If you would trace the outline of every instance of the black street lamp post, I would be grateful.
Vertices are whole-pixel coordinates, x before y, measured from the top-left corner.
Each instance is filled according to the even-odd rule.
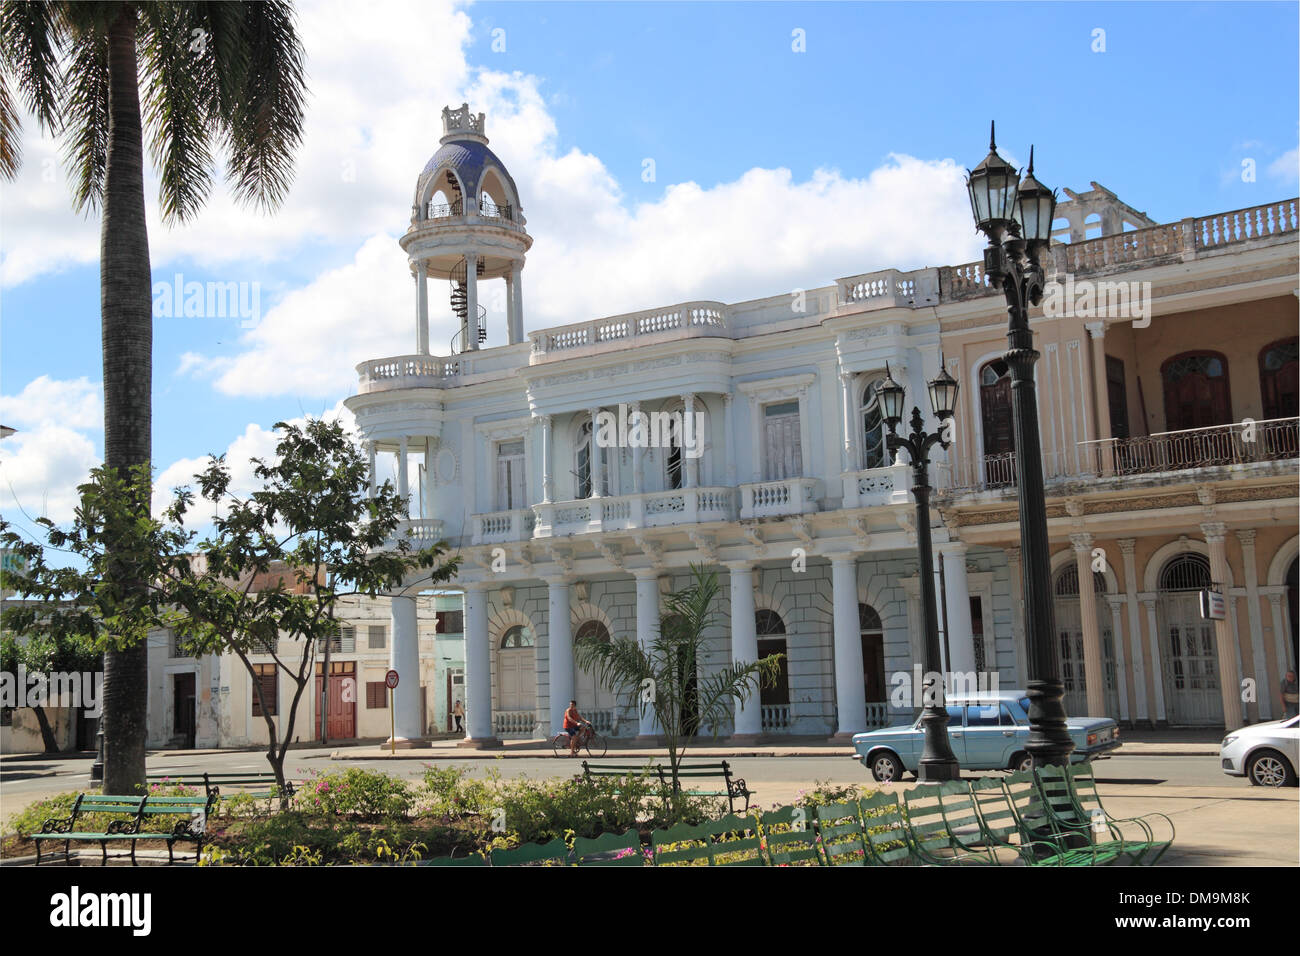
[[[1044,290],[1043,255],[1049,248],[1056,201],[1055,193],[1034,179],[1032,146],[1026,178],[1017,184],[1018,172],[997,154],[991,126],[990,153],[967,177],[974,221],[990,242],[984,253],[984,271],[993,286],[1003,291],[1009,316],[1008,349],[1004,356],[1012,377],[1012,409],[1022,562],[1023,619],[1028,655],[1029,736],[1025,747],[1036,765],[1065,765],[1075,746],[1068,733],[1055,642],[1055,626],[1049,575],[1050,558],[1034,368],[1038,356],[1028,318],[1029,307],[1040,303]]]
[[[887,447],[892,452],[905,448],[909,453],[913,471],[912,492],[916,502],[916,530],[918,546],[925,635],[925,670],[928,675],[939,674],[941,666],[932,544],[930,530],[930,487],[928,471],[930,449],[937,444],[946,449],[950,443],[945,437],[948,422],[954,415],[958,383],[944,369],[928,386],[932,410],[940,423],[940,429],[927,435],[919,406],[912,409],[910,437],[899,437],[896,430],[902,419],[905,395],[905,388],[893,380],[887,366],[885,380],[878,387],[883,419],[888,430]],[[944,679],[941,673],[934,687],[924,689],[922,721],[924,733],[924,749],[918,765],[918,780],[924,782],[960,779],[960,768],[951,748],[947,731],[948,717],[944,692]]]

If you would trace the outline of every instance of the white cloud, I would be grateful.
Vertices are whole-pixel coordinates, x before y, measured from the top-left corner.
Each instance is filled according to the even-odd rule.
[[[8,516],[15,524],[26,525],[21,516],[30,518],[47,517],[59,524],[71,521],[77,501],[76,487],[87,479],[90,471],[101,462],[94,443],[84,434],[66,426],[46,422],[29,431],[22,431],[4,440],[0,448],[0,499]]]
[[[58,424],[74,429],[102,429],[102,401],[101,386],[83,377],[73,380],[55,380],[43,375],[28,383],[19,394],[10,396],[0,395],[0,423],[19,429],[48,424]]]
[[[1269,165],[1268,172],[1273,177],[1290,181],[1294,181],[1300,173],[1300,148],[1293,148],[1280,156]]]

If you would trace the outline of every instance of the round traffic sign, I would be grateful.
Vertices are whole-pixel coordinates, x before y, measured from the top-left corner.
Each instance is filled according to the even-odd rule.
[[[386,672],[385,683],[389,689],[394,689],[398,686],[399,680],[399,676],[397,671],[391,669]]]

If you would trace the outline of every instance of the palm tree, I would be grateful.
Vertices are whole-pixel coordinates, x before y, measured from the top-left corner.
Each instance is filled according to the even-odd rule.
[[[652,709],[668,750],[673,791],[678,791],[678,772],[688,741],[697,727],[709,726],[717,738],[720,727],[734,716],[734,703],[748,699],[761,686],[775,686],[782,655],[772,655],[753,662],[736,661],[706,676],[698,675],[698,662],[705,656],[706,632],[715,622],[714,608],[719,586],[716,573],[698,565],[691,565],[692,583],[682,590],[666,596],[660,632],[644,647],[634,638],[619,638],[607,641],[593,634],[579,639],[575,645],[575,658],[581,670],[592,671],[600,682],[637,699],[642,714]]]
[[[4,2],[0,4],[0,175],[13,179],[20,165],[20,121],[10,83],[46,132],[63,137],[75,208],[101,214],[101,326],[103,361],[105,466],[122,471],[151,461],[152,328],[150,262],[144,199],[144,133],[160,180],[160,204],[165,224],[182,223],[198,213],[212,188],[215,146],[224,154],[226,174],[236,198],[268,210],[279,205],[291,184],[294,153],[303,136],[304,52],[295,29],[292,5],[284,0],[257,2]],[[147,649],[141,644],[105,653],[104,727],[104,792],[129,794],[145,783]],[[122,553],[115,578],[142,594],[147,584],[132,574],[130,556]],[[147,514],[148,496],[137,504]]]

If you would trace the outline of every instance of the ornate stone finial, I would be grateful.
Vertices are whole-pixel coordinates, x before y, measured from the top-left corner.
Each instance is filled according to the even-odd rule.
[[[485,113],[476,114],[471,113],[467,103],[462,103],[460,108],[443,107],[444,136],[450,136],[458,134],[468,134],[486,139],[485,128]]]

